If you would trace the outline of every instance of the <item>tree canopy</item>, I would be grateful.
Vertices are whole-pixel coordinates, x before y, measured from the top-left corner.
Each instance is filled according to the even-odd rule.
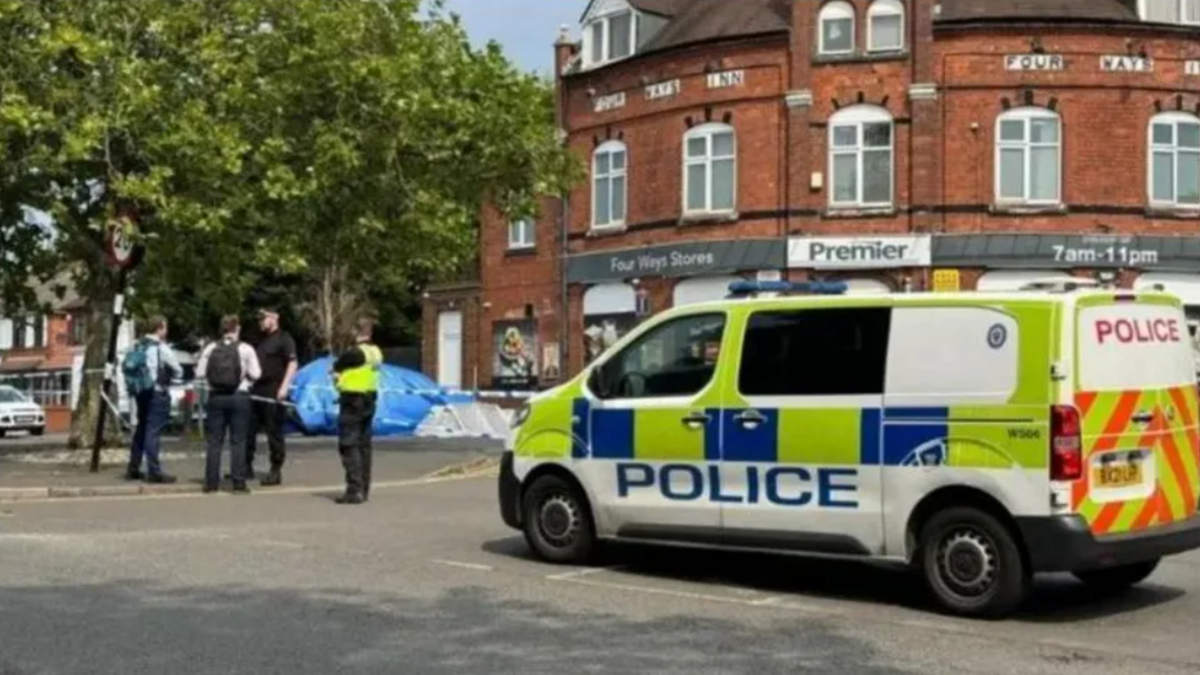
[[[132,306],[145,310],[236,311],[264,277],[297,279],[292,289],[331,346],[338,344],[338,312],[363,310],[380,288],[410,293],[413,280],[440,277],[474,259],[480,207],[493,202],[514,216],[532,214],[538,195],[560,193],[579,177],[579,166],[557,140],[550,83],[516,70],[495,45],[473,49],[461,25],[435,1],[424,11],[414,0],[0,0],[0,302],[11,308],[30,302],[29,281],[69,269],[92,310],[87,369],[103,363],[115,278],[106,265],[101,241],[106,224],[124,214],[137,224],[148,254],[133,279]],[[88,378],[80,405],[96,410],[94,378]],[[30,209],[50,214],[51,226],[30,225]]]

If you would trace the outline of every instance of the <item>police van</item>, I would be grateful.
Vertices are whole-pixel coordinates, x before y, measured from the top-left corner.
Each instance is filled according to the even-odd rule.
[[[1163,557],[1200,547],[1200,440],[1198,398],[1184,312],[1177,297],[1157,292],[1039,287],[1008,293],[847,296],[840,285],[735,283],[730,299],[667,311],[636,328],[571,382],[535,397],[515,415],[499,478],[500,512],[507,525],[523,531],[530,547],[545,561],[586,564],[603,541],[628,541],[892,562],[918,571],[943,608],[964,616],[1004,616],[1026,596],[1034,572],[1068,572],[1098,589],[1117,590],[1147,579]]]

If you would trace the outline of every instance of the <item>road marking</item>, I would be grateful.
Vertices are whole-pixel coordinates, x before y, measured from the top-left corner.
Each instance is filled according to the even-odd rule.
[[[566,581],[604,572],[619,571],[626,567],[618,564],[617,566],[593,567],[583,568],[568,572],[549,575],[544,578],[554,581]]]
[[[259,540],[258,543],[265,546],[279,548],[283,548],[297,550],[305,548],[303,544],[293,542],[277,540]]]
[[[577,577],[569,577],[564,579],[554,579],[554,580],[582,586],[611,589],[643,594],[666,596],[709,602],[713,602],[746,606],[759,606],[772,607],[772,605],[759,605],[757,601],[752,601],[741,598],[686,591],[681,591],[650,586],[641,586],[589,580]],[[787,606],[787,609],[808,613],[828,613],[813,607],[806,607],[798,604]]]
[[[495,567],[481,564],[456,561],[439,559],[435,559],[430,562],[441,565],[478,571],[493,571]]]

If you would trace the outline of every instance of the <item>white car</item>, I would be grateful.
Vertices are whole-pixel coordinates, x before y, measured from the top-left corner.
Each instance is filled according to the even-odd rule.
[[[6,385],[0,385],[0,439],[12,431],[27,431],[36,436],[44,435],[46,420],[46,416],[43,408],[17,389]]]

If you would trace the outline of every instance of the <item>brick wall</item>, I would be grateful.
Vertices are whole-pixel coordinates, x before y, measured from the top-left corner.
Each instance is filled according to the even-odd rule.
[[[1184,75],[1183,61],[1200,58],[1200,42],[1178,31],[1041,25],[941,29],[933,24],[936,0],[908,0],[905,50],[885,55],[867,53],[867,0],[851,0],[857,11],[857,54],[832,60],[815,53],[820,1],[794,1],[791,34],[708,43],[646,56],[595,71],[559,78],[560,120],[570,147],[590,169],[592,151],[603,142],[621,139],[628,148],[627,225],[617,232],[592,232],[592,184],[588,180],[571,194],[566,209],[566,251],[575,254],[702,240],[807,235],[1000,232],[1200,234],[1197,214],[1166,214],[1147,210],[1146,177],[1148,122],[1158,109],[1200,110],[1200,77]],[[562,303],[563,204],[547,199],[537,224],[537,248],[518,254],[507,250],[507,222],[495,211],[484,212],[481,311],[468,350],[484,357],[478,372],[490,375],[491,323],[502,320],[535,317],[541,343],[560,342],[567,375],[581,368],[582,287],[571,286],[564,318]],[[1063,115],[1063,211],[1015,213],[994,207],[995,118],[1006,108],[1029,104],[1052,107]],[[893,209],[860,213],[829,208],[829,121],[840,110],[860,104],[885,108],[893,118]],[[690,127],[710,120],[732,124],[738,139],[737,221],[688,223],[682,218],[683,136]],[[1005,70],[1003,56],[1038,50],[1067,57],[1065,72],[1031,73]],[[1124,54],[1143,50],[1157,62],[1155,75],[1102,73],[1098,65],[1100,54]],[[932,270],[912,269],[860,274],[897,288],[928,289]],[[668,307],[676,280],[640,279],[656,311]],[[706,85],[709,74],[736,70],[746,74],[741,86],[712,89]],[[646,86],[676,80],[681,84],[679,94],[647,101]],[[560,72],[576,49],[562,40],[555,47]],[[624,104],[598,113],[596,100],[624,93]],[[963,270],[963,288],[972,288],[982,269]],[[426,362],[436,359],[436,313],[432,314],[434,343],[427,343]],[[792,270],[791,279],[807,279],[805,270]],[[824,187],[811,187],[816,173]]]

